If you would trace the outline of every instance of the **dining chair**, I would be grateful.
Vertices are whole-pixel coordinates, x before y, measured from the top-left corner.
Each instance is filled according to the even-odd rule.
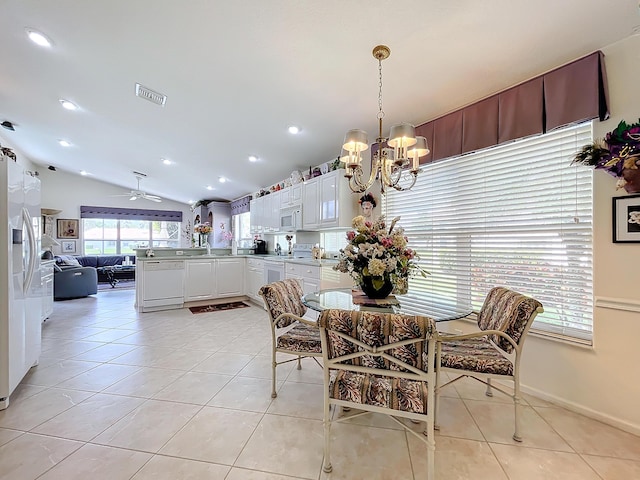
[[[276,369],[278,365],[297,360],[297,369],[301,369],[301,359],[305,357],[322,357],[320,335],[317,325],[307,319],[302,318],[308,308],[302,304],[303,291],[297,279],[286,279],[281,281],[274,282],[262,286],[258,292],[263,298],[270,320],[272,344],[272,398],[277,398],[276,385]],[[297,357],[277,362],[277,353],[294,355]],[[318,359],[313,359],[319,364]]]
[[[437,344],[437,362],[441,367],[437,369],[436,412],[436,425],[437,423],[439,396],[441,389],[465,377],[472,378],[486,385],[486,396],[493,396],[492,388],[510,396],[514,403],[515,423],[514,440],[521,442],[519,413],[521,400],[520,391],[520,364],[524,341],[536,315],[543,312],[542,304],[534,299],[504,287],[495,287],[489,291],[477,316],[477,322],[479,331],[462,335],[440,334]],[[491,383],[492,378],[513,381],[513,394]],[[456,377],[441,385],[440,371],[451,372]]]
[[[427,444],[427,480],[433,480],[435,450],[434,427],[435,400],[434,395],[436,382],[435,361],[437,332],[434,321],[429,317],[367,311],[329,309],[323,311],[318,321],[322,344],[324,375],[324,455],[323,470],[328,473],[332,471],[330,455],[331,424],[373,412],[388,415],[403,428]],[[416,432],[395,417],[407,418],[416,423],[426,422],[425,432]],[[353,415],[338,417],[337,407],[352,408],[361,412]]]

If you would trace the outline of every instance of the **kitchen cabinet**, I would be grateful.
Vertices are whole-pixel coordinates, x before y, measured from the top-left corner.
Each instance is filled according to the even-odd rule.
[[[247,258],[246,263],[245,288],[245,294],[250,298],[258,302],[262,303],[262,297],[258,296],[258,291],[264,283],[264,260],[260,258]]]
[[[302,205],[302,198],[303,184],[299,183],[285,188],[281,192],[281,208],[296,207]]]
[[[317,230],[320,226],[319,204],[320,200],[320,193],[318,177],[308,180],[304,183],[302,195],[303,197],[302,220],[303,226],[303,230]]]
[[[335,170],[319,177],[320,186],[319,193],[320,225],[321,229],[342,227],[347,228],[351,227],[353,218],[358,214],[357,205],[359,195],[354,194],[349,188],[348,183],[344,178],[344,170]]]
[[[186,260],[184,301],[188,302],[238,296],[244,295],[244,258],[236,257],[234,258],[202,258],[190,259]]]
[[[244,258],[222,258],[216,260],[216,268],[215,275],[217,279],[217,289],[215,293],[216,298],[220,298],[236,296],[240,296],[244,294],[244,283],[245,263]]]
[[[281,191],[276,191],[266,196],[267,200],[267,205],[264,209],[268,209],[267,217],[265,222],[267,226],[267,232],[272,233],[278,232],[280,229],[280,225]]]
[[[287,263],[285,266],[285,278],[293,278],[301,280],[302,287],[305,294],[320,290],[321,267],[320,266],[291,263]]]
[[[251,200],[250,203],[250,234],[263,234],[264,214],[264,202],[262,201],[263,197],[259,197]]]
[[[214,298],[216,290],[215,259],[206,258],[208,259],[190,259],[185,262],[185,274],[184,297],[184,301],[187,302],[210,299]]]
[[[303,211],[303,230],[320,230],[332,228],[351,228],[352,220],[358,213],[357,204],[358,196],[351,191],[344,177],[345,170],[341,169],[333,171],[304,182],[303,193],[304,206]]]
[[[54,304],[54,296],[53,298],[54,288],[53,284],[54,280],[54,267],[55,261],[53,260],[41,262],[41,288],[43,289],[42,302],[42,312],[41,321],[45,321],[53,312]]]
[[[250,201],[250,230],[252,234],[275,233],[279,231],[280,209],[280,191],[276,191]]]

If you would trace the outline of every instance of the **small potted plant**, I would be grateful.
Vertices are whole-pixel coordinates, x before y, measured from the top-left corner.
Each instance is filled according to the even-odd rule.
[[[623,188],[629,193],[640,193],[640,119],[635,123],[629,125],[623,119],[614,130],[606,134],[604,140],[596,140],[591,144],[584,146],[575,156],[572,163],[593,166],[597,169],[601,169],[618,179],[617,188]]]

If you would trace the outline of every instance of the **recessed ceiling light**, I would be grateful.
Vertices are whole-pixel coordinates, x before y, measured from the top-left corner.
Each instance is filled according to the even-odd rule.
[[[83,176],[87,176],[88,174],[89,173],[84,170],[81,170],[80,173]]]
[[[224,183],[228,180],[224,177],[219,177],[219,181],[220,183]]]
[[[294,125],[290,126],[288,128],[289,133],[294,135],[299,133],[300,132],[300,128]]]
[[[250,162],[256,162],[258,159],[258,157],[254,155],[250,155],[248,158]]]
[[[195,201],[193,200],[188,200],[188,202],[186,203],[191,204],[195,204]]]
[[[29,39],[38,45],[44,47],[52,47],[53,43],[47,36],[42,33],[30,28],[26,28],[27,36],[28,34]]]
[[[64,99],[60,99],[59,101],[63,107],[64,108],[68,110],[74,111],[78,109],[77,105],[70,101]]]
[[[167,159],[162,159],[162,163],[165,165],[171,165],[173,162],[171,160]]]
[[[58,141],[59,144],[64,147],[70,147],[71,145],[71,143],[65,140],[62,140],[62,139]]]
[[[205,188],[208,190],[213,190],[213,187],[210,185],[209,185]]]

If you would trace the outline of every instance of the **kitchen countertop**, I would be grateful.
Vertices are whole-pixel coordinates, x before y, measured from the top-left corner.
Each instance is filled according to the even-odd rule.
[[[136,257],[136,262],[154,261],[181,260],[190,261],[188,260],[209,259],[240,258],[257,258],[272,262],[290,263],[317,266],[333,266],[338,264],[338,259],[325,259],[317,260],[309,258],[298,258],[282,255],[282,256],[266,254],[262,255],[254,255],[250,254],[246,255],[205,254],[203,255],[176,255],[168,256],[146,257]]]

